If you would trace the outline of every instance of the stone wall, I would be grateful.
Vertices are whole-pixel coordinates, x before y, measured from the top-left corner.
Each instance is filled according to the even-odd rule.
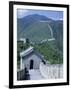
[[[52,79],[57,78],[63,78],[63,64],[43,64],[41,61],[40,64],[40,69],[39,67],[41,75],[45,78],[49,79],[54,78]]]
[[[17,73],[17,80],[24,80],[25,76],[25,69],[21,69],[23,70],[18,70]]]

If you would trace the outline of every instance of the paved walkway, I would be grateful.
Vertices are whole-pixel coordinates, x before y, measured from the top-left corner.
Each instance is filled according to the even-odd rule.
[[[43,80],[44,79],[41,74],[39,70],[40,69],[31,69],[30,71],[29,69],[30,79],[33,80]]]

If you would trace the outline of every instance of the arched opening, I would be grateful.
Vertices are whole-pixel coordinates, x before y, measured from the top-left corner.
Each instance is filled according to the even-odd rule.
[[[33,60],[30,60],[30,69],[33,69]]]

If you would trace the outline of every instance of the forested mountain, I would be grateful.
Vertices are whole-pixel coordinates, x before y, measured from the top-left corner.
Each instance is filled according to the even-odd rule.
[[[61,49],[62,51],[63,45],[63,21],[59,20],[55,21],[51,19],[46,17],[46,16],[39,15],[37,14],[32,14],[34,15],[29,15],[23,18],[18,18],[17,21],[17,37],[18,39],[23,38],[29,38],[29,40],[33,42],[37,42],[45,39],[49,39],[52,38],[51,33],[50,27],[53,28],[52,29],[54,39],[55,38],[57,46],[58,44],[59,49]],[[50,26],[49,28],[49,24]]]
[[[61,61],[58,63],[62,63],[63,61],[63,21],[61,20],[53,20],[50,18],[46,18],[48,17],[36,14],[32,14],[34,15],[30,15],[23,17],[25,18],[17,18],[17,40],[19,40],[21,38],[28,38],[30,42],[41,42],[41,41],[46,39],[49,40],[47,39],[55,38],[55,39],[54,41],[50,41],[46,43],[46,46],[45,44],[41,45],[34,45],[34,46],[38,51],[44,55],[45,59],[49,59],[49,62],[50,60],[53,64],[52,60],[55,60],[54,64],[55,62],[56,64],[58,59]]]

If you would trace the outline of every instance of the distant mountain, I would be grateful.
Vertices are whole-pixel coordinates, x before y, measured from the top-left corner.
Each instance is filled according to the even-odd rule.
[[[29,38],[29,40],[33,42],[37,42],[42,40],[52,38],[51,33],[51,28],[52,30],[53,36],[55,39],[56,44],[58,48],[62,51],[63,49],[62,50],[63,46],[63,21],[62,20],[58,20],[56,21],[46,17],[46,16],[35,14],[31,15],[30,15],[23,17],[25,18],[17,18],[17,39],[23,38],[26,37],[24,38]]]
[[[36,14],[32,14],[34,15],[30,15],[23,17],[25,18],[18,18],[17,21],[17,27],[18,35],[18,39],[22,36],[20,34],[29,26],[38,21],[44,20],[45,21],[51,21],[51,19],[50,19],[45,16],[40,15]]]
[[[57,48],[58,46],[59,50],[63,51],[63,21],[62,20],[59,20],[55,21],[50,23],[50,24],[52,28],[54,37],[56,40]]]

